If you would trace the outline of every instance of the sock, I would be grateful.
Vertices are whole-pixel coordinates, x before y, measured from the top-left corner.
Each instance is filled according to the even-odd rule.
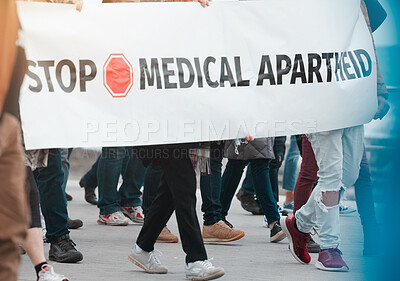
[[[41,272],[42,266],[47,264],[47,262],[43,262],[35,266],[34,267],[38,278],[39,275],[40,270]]]
[[[135,252],[138,253],[142,253],[143,252],[143,248],[142,250],[136,243],[135,245]]]

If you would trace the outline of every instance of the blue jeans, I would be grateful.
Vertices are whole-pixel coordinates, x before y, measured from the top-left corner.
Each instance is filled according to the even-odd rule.
[[[308,134],[307,136],[312,146],[319,169],[318,174],[318,183],[314,188],[306,204],[301,207],[295,214],[298,229],[302,232],[309,233],[314,226],[318,226],[321,249],[325,249],[339,247],[340,239],[339,205],[330,206],[326,206],[323,201],[323,194],[328,191],[332,191],[339,192],[339,201],[340,201],[345,188],[351,187],[356,181],[359,175],[360,165],[363,154],[363,125],[331,131]]]
[[[295,187],[296,181],[297,167],[300,154],[300,152],[297,143],[296,136],[291,136],[290,141],[290,145],[284,161],[283,181],[282,188],[287,191],[292,192],[293,192]]]
[[[48,163],[47,167],[39,168],[34,171],[34,174],[40,196],[41,208],[45,221],[47,230],[46,235],[47,240],[51,243],[61,236],[69,233],[67,222],[68,219],[67,204],[65,193],[62,187],[64,178],[61,161],[61,150],[59,149],[50,150],[48,158]]]
[[[144,168],[141,168],[141,163],[140,161],[133,152],[132,147],[104,147],[98,162],[97,176],[98,180],[99,196],[98,205],[101,215],[110,214],[121,210],[121,207],[132,207],[141,206],[141,192],[140,190],[143,184],[143,175],[140,175],[142,182],[135,177],[136,174],[144,173]],[[123,182],[118,191],[117,190],[119,177],[122,173]]]
[[[222,158],[215,158],[211,157],[210,162],[211,174],[207,175],[202,175],[200,178],[200,187],[202,199],[202,205],[201,209],[203,214],[204,225],[208,226],[214,224],[222,219],[221,214],[222,209],[220,201],[221,189],[221,176],[222,162]]]
[[[270,224],[280,219],[280,216],[278,212],[276,201],[273,194],[269,177],[269,160],[265,159],[241,160],[229,159],[222,177],[221,195],[220,200],[222,208],[222,219],[227,216],[233,197],[242,176],[244,168],[250,163],[252,176],[257,199],[261,206],[269,224]]]
[[[94,189],[98,186],[97,177],[98,164],[100,159],[100,155],[92,166],[90,170],[83,176],[84,181],[86,186],[91,188]]]
[[[65,193],[68,180],[70,168],[69,158],[72,152],[72,148],[64,148],[62,149],[61,150],[61,156],[62,168],[64,175],[64,177],[62,187]]]

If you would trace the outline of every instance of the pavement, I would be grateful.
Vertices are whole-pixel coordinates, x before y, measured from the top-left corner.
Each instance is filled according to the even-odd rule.
[[[261,280],[324,280],[365,280],[364,272],[375,262],[362,256],[363,243],[362,230],[358,213],[341,216],[342,241],[340,248],[350,269],[348,273],[326,272],[317,269],[314,265],[319,254],[311,254],[312,260],[309,265],[302,265],[294,259],[288,249],[287,238],[277,244],[269,243],[269,230],[262,226],[263,217],[250,214],[242,209],[238,200],[234,198],[228,218],[235,228],[245,230],[246,236],[240,240],[226,244],[207,243],[206,247],[209,257],[214,257],[213,264],[224,267],[226,274],[219,280]],[[64,274],[71,280],[80,281],[109,280],[123,281],[142,280],[185,280],[184,267],[185,256],[180,243],[172,244],[156,244],[156,249],[162,251],[161,262],[169,268],[168,274],[160,275],[147,274],[126,259],[142,226],[131,222],[128,226],[106,226],[97,224],[98,211],[97,207],[89,204],[84,200],[84,191],[79,187],[78,182],[83,173],[78,173],[72,169],[67,188],[67,192],[73,196],[73,201],[68,202],[69,216],[74,219],[79,217],[84,223],[83,227],[77,230],[71,230],[71,237],[84,256],[84,260],[76,264],[64,264],[49,262],[54,265],[56,273]],[[36,280],[34,269],[27,255],[22,255],[19,280],[24,281]],[[178,235],[176,219],[174,214],[167,225],[173,233]],[[202,222],[201,203],[200,191],[198,193],[197,209],[199,221]],[[45,253],[48,258],[49,244],[45,244]],[[346,201],[348,205],[355,206],[355,201]]]

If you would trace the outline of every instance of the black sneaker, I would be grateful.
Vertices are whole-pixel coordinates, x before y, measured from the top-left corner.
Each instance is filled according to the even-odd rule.
[[[236,195],[237,198],[241,203],[242,208],[247,211],[255,215],[263,215],[263,212],[258,202],[253,194],[247,193],[240,190]]]
[[[50,249],[49,252],[49,260],[58,262],[63,263],[75,263],[80,261],[84,258],[81,252],[77,251],[75,247],[76,245],[70,238],[68,234],[65,234],[57,239],[55,242],[51,243]]]
[[[319,253],[320,249],[321,251],[320,245],[311,238],[310,239],[307,244],[307,248],[309,253]]]
[[[270,241],[271,243],[275,243],[280,241],[284,239],[286,236],[286,235],[282,229],[279,222],[276,222],[273,227],[270,231]]]
[[[83,226],[83,224],[82,220],[78,219],[73,220],[69,218],[68,219],[67,223],[70,230],[71,229],[77,229]]]

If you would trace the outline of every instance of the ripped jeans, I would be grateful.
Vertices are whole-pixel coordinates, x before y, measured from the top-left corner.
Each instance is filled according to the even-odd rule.
[[[326,191],[339,191],[339,201],[341,200],[345,189],[354,185],[358,177],[359,173],[360,165],[363,154],[363,142],[364,130],[363,125],[353,127],[325,132],[314,133],[307,135],[313,149],[319,169],[318,174],[319,179],[306,204],[295,213],[298,228],[301,232],[308,233],[316,226],[319,230],[319,237],[321,241],[321,249],[325,249],[339,247],[340,238],[339,205],[328,207],[322,201],[322,194]]]

